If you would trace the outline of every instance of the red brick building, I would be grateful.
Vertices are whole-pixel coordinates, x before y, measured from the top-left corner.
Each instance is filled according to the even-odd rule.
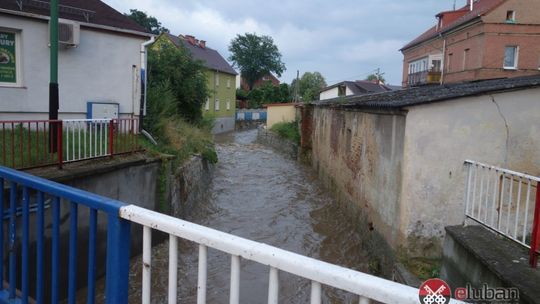
[[[513,77],[540,74],[540,0],[469,0],[466,6],[454,11],[448,11],[437,14],[437,24],[402,48],[401,50],[404,56],[403,71],[403,86],[413,86],[429,84],[437,84],[507,77]]]
[[[274,76],[272,74],[268,74],[268,75],[262,77],[261,79],[257,80],[253,86],[253,89],[260,87],[265,83],[267,82],[271,82],[273,86],[278,86],[280,85],[280,81]],[[246,91],[250,91],[249,86],[246,80],[242,77],[241,80],[241,88]]]

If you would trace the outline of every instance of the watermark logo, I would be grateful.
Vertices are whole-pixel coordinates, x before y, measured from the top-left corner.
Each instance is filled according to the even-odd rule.
[[[519,303],[520,296],[519,295],[519,290],[516,288],[492,288],[487,285],[489,284],[484,284],[479,288],[474,288],[468,283],[465,288],[456,288],[455,291],[454,297],[459,300],[465,301],[472,301],[476,303],[489,303],[498,304]]]
[[[419,292],[420,303],[425,304],[449,304],[451,295],[451,290],[449,286],[445,281],[438,279],[429,279],[423,283],[420,287]]]

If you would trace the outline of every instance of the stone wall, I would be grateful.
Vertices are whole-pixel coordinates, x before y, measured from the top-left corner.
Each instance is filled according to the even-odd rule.
[[[267,130],[259,127],[257,137],[257,142],[269,146],[282,153],[293,159],[297,159],[298,155],[298,145],[290,140],[283,138],[276,134],[272,132]]]
[[[370,113],[355,111],[350,111],[321,107],[315,107],[313,111],[313,126],[301,128],[311,134],[312,164],[323,182],[356,217],[360,225],[366,226],[366,230],[378,235],[393,247],[397,247],[399,235],[398,226],[400,219],[399,195],[401,184],[401,167],[405,121],[405,117],[399,113],[392,114]]]

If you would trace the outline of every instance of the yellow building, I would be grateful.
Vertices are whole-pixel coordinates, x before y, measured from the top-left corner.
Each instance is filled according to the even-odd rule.
[[[203,115],[206,117],[213,117],[215,121],[213,129],[213,133],[221,133],[235,130],[236,100],[236,79],[237,73],[225,59],[215,50],[208,47],[205,41],[196,39],[194,36],[186,35],[175,36],[168,33],[163,33],[157,38],[157,43],[171,43],[178,47],[185,47],[191,54],[193,59],[202,61],[207,69],[206,74],[210,96],[203,102]]]
[[[269,129],[275,124],[281,122],[292,122],[296,120],[296,103],[276,103],[274,104],[268,104],[264,106],[267,108],[267,128]]]

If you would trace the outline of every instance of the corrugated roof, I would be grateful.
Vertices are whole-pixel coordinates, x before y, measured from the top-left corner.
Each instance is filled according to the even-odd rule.
[[[101,1],[97,0],[60,0],[59,3],[61,5],[59,15],[60,18],[93,24],[107,26],[127,30],[139,32],[145,36],[150,36],[147,30],[132,20]],[[38,1],[32,0],[22,0],[22,10],[16,0],[0,0],[0,9],[11,10],[9,11],[29,13],[45,16],[50,16],[49,0],[42,0]],[[85,11],[77,10],[78,9],[86,10]]]
[[[411,88],[402,90],[383,93],[344,97],[321,101],[315,103],[317,106],[328,107],[349,108],[396,109],[436,102],[449,101],[458,98],[472,96],[483,95],[507,91],[521,90],[531,88],[540,87],[540,76],[532,76],[489,80],[452,84]]]
[[[203,61],[208,69],[215,70],[234,75],[238,74],[224,58],[215,50],[208,47],[203,48],[199,46],[194,45],[179,37],[168,33],[163,33],[177,46],[182,46],[189,50],[193,58],[199,60]]]
[[[479,0],[474,2],[474,6],[471,12],[468,5],[465,6],[457,11],[467,11],[464,15],[459,18],[453,20],[447,24],[443,24],[441,28],[437,29],[437,25],[432,27],[422,34],[404,46],[401,50],[404,50],[419,44],[425,41],[433,38],[440,34],[444,33],[466,23],[482,16],[489,12],[501,4],[507,0]],[[437,14],[437,16],[444,13],[445,12]]]

